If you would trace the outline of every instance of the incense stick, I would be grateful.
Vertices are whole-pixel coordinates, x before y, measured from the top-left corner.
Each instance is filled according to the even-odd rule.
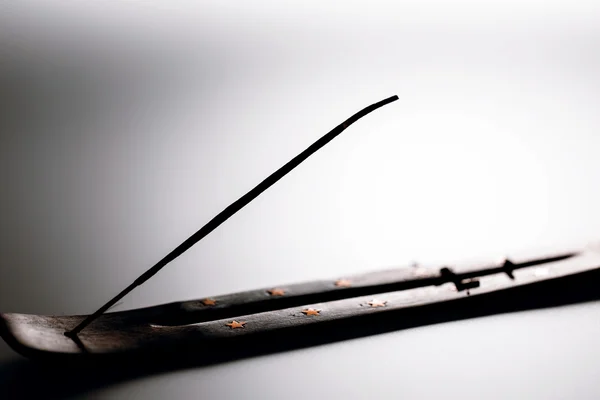
[[[196,232],[139,277],[121,292],[71,330],[64,332],[66,336],[73,338],[87,326],[135,288],[144,283],[168,264],[209,234],[215,229],[274,184],[313,154],[335,138],[353,123],[375,110],[398,99],[398,96],[392,96],[369,106],[358,112],[319,139],[244,195],[231,204]]]

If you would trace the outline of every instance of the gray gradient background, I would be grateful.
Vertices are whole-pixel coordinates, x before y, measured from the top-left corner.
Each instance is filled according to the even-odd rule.
[[[73,314],[93,311],[244,192],[358,109],[396,93],[400,100],[363,119],[116,307],[126,309],[296,281],[333,277],[418,261],[435,262],[502,254],[532,247],[579,244],[600,238],[600,146],[600,3],[591,1],[415,2],[298,2],[90,1],[4,1],[0,5],[0,188],[0,309],[6,312]],[[160,398],[281,399],[325,398],[600,399],[600,303],[587,304],[448,323],[220,365],[139,379],[95,391],[90,398]],[[20,357],[0,342],[0,362],[9,364]]]

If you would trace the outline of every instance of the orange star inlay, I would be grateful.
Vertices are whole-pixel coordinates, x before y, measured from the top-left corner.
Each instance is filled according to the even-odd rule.
[[[226,324],[226,326],[228,326],[232,329],[241,328],[245,328],[245,324],[246,326],[247,322],[239,322],[234,320],[230,323]]]
[[[210,298],[206,298],[206,299],[201,300],[201,303],[205,306],[212,306],[216,305],[216,300]]]
[[[387,301],[381,301],[374,299],[373,300],[367,303],[368,304],[372,307],[374,308],[379,307],[385,307],[387,303]]]
[[[276,288],[266,291],[272,296],[282,296],[285,294],[285,290],[280,288]]]
[[[350,280],[344,279],[340,279],[335,282],[335,286],[340,287],[350,287],[352,284]]]
[[[320,315],[321,310],[314,309],[312,308],[307,308],[309,309],[302,310],[302,314],[303,313],[308,316],[315,316]]]

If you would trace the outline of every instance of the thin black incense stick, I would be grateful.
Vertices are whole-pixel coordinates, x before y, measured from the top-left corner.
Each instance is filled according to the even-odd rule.
[[[358,112],[336,127],[265,179],[255,187],[226,208],[147,271],[121,292],[71,330],[64,333],[69,337],[74,337],[87,326],[135,288],[141,285],[149,279],[169,263],[185,252],[253,200],[309,157],[336,137],[354,122],[375,110],[398,99],[396,95],[369,106]]]

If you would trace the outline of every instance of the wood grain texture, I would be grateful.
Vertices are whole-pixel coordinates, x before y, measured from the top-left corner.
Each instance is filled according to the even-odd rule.
[[[105,314],[80,333],[77,342],[65,336],[64,331],[87,316],[48,316],[17,314],[0,314],[0,333],[10,346],[25,356],[35,358],[70,357],[76,359],[94,359],[110,357],[131,358],[149,357],[156,359],[175,357],[210,358],[235,351],[239,354],[277,347],[287,348],[314,344],[419,325],[428,319],[439,320],[460,319],[462,315],[475,315],[490,312],[504,312],[530,306],[541,306],[581,301],[598,296],[598,290],[584,290],[594,283],[597,288],[600,274],[600,252],[585,251],[576,256],[543,263],[522,258],[513,264],[512,278],[503,270],[504,262],[489,265],[457,264],[450,269],[460,277],[470,277],[478,271],[477,286],[461,291],[439,267],[416,271],[421,267],[410,267],[344,278],[353,284],[349,287],[335,286],[336,279],[283,286],[285,296],[271,296],[267,289],[213,297],[215,306],[205,306],[201,300],[172,303],[153,307]],[[326,300],[305,302],[313,298]]]

